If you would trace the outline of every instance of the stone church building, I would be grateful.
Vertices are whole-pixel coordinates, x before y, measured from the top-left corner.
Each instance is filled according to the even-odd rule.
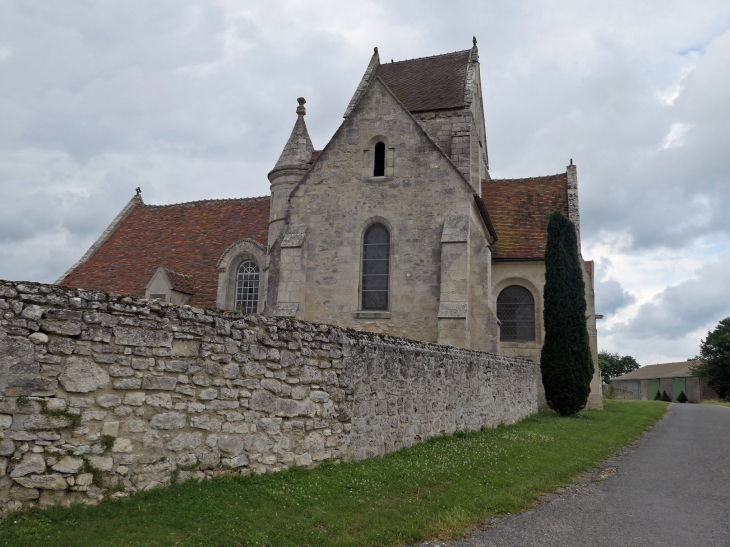
[[[347,108],[341,126],[322,150],[315,150],[306,128],[304,98],[299,99],[293,131],[270,175],[271,195],[266,197],[201,201],[161,206],[146,205],[137,193],[87,253],[56,282],[65,285],[163,299],[169,302],[302,319],[504,355],[525,357],[538,363],[544,334],[542,322],[544,259],[549,214],[559,209],[577,225],[580,239],[576,166],[571,163],[563,174],[521,179],[494,179],[490,178],[477,42],[469,50],[381,65],[377,48]],[[593,262],[583,261],[588,321],[595,368],[589,407],[601,407],[596,341]]]

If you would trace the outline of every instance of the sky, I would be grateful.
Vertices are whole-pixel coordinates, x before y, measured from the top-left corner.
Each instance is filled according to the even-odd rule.
[[[334,133],[376,45],[384,63],[468,49],[478,37],[491,177],[513,178],[563,173],[571,158],[578,168],[583,256],[596,262],[596,304],[599,315],[599,349],[634,356],[642,365],[684,360],[697,354],[701,339],[730,312],[730,4],[727,0],[595,1],[340,1],[124,0],[44,2],[0,0],[0,279],[53,282],[85,252],[140,187],[146,204],[165,204],[204,199],[269,195],[268,173],[274,165],[294,125],[297,96],[307,98],[307,125],[316,149],[322,149]]]

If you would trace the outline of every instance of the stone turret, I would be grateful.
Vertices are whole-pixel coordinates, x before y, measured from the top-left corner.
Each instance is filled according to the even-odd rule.
[[[270,182],[271,196],[270,219],[268,242],[270,246],[275,242],[285,225],[287,201],[291,191],[307,172],[314,150],[304,119],[306,112],[304,105],[307,101],[301,97],[297,99],[299,105],[296,110],[298,116],[291,134],[274,168],[268,175]]]

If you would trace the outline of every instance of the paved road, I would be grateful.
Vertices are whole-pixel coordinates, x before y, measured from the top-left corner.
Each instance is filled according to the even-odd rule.
[[[667,416],[634,445],[602,465],[597,474],[606,480],[597,481],[586,478],[582,483],[549,496],[546,503],[529,512],[489,521],[485,530],[466,540],[455,542],[428,542],[421,547],[554,546],[645,546],[730,547],[730,408],[707,405],[675,404],[670,406]]]

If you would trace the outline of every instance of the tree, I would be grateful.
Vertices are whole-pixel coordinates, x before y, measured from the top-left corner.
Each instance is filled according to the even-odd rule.
[[[563,416],[572,415],[585,407],[590,391],[590,382],[594,373],[586,321],[585,285],[578,252],[576,231],[573,223],[559,211],[550,215],[548,227],[548,236],[545,254],[544,320],[545,338],[541,354],[541,369],[546,399],[549,406]]]
[[[730,316],[720,321],[717,327],[712,331],[708,333],[707,338],[701,341],[700,354],[694,358],[695,363],[689,367],[691,373],[705,380],[710,387],[717,392],[718,396],[723,399],[730,399]]]
[[[621,356],[617,353],[610,353],[605,350],[601,350],[598,355],[599,366],[604,384],[609,382],[609,380],[640,368],[639,363],[631,356]]]
[[[686,403],[688,400],[687,396],[685,395],[684,391],[681,391],[677,398],[677,402],[682,403]]]
[[[661,401],[668,402],[672,402],[672,400],[665,391],[663,391],[659,400]]]

